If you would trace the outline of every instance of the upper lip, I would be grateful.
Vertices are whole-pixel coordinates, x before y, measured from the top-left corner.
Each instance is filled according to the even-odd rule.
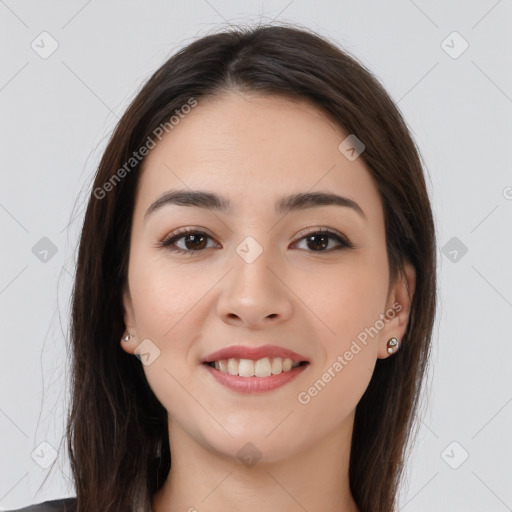
[[[307,358],[302,355],[288,349],[274,345],[267,345],[269,344],[256,347],[251,347],[240,345],[235,345],[227,347],[212,353],[202,359],[200,363],[208,363],[232,358],[241,359],[258,360],[267,357],[273,357],[288,358],[294,361],[302,362],[303,361],[310,362]]]

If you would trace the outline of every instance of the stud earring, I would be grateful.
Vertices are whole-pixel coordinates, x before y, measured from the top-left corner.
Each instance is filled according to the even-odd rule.
[[[123,342],[127,342],[131,339],[132,335],[132,334],[129,333],[124,337],[122,339]]]
[[[398,349],[399,344],[397,338],[393,337],[389,339],[387,343],[387,350],[389,354],[391,354],[396,350]]]

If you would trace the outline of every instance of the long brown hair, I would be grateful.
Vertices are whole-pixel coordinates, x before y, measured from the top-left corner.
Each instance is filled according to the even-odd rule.
[[[87,208],[80,240],[72,302],[71,337],[72,364],[71,401],[66,434],[79,512],[151,510],[151,497],[162,486],[171,467],[166,411],[149,387],[139,360],[120,349],[120,340],[124,332],[122,292],[126,284],[131,225],[140,164],[129,160],[184,105],[238,89],[305,99],[328,115],[346,132],[362,138],[366,148],[361,155],[380,193],[384,210],[390,277],[392,281],[401,274],[405,260],[415,266],[416,286],[411,306],[408,328],[400,350],[390,358],[378,359],[370,382],[356,409],[349,469],[350,490],[361,512],[391,512],[394,508],[417,409],[427,367],[436,305],[436,259],[435,228],[419,153],[399,110],[373,75],[354,58],[318,34],[294,25],[262,25],[250,28],[235,28],[201,37],[172,56],[145,83],[116,126],[100,162]]]

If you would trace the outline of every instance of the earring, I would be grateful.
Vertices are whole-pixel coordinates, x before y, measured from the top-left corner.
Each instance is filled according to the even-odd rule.
[[[132,335],[132,334],[129,333],[124,337],[122,339],[123,342],[127,342],[131,339]]]
[[[399,344],[397,338],[393,337],[389,339],[387,343],[387,350],[389,354],[391,354],[396,350],[398,349]]]

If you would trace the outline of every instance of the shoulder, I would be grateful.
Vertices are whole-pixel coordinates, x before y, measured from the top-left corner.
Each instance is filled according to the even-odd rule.
[[[66,498],[64,499],[59,499],[33,505],[20,509],[13,510],[5,512],[74,512],[76,505],[76,498]]]

